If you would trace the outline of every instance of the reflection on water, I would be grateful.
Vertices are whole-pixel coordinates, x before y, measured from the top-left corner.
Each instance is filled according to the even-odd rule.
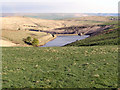
[[[74,35],[70,36],[59,36],[55,39],[51,41],[50,41],[43,46],[40,47],[58,47],[63,46],[69,43],[75,42],[77,40],[81,40],[86,38],[90,36],[89,35],[85,35],[81,36],[76,35],[72,36]]]

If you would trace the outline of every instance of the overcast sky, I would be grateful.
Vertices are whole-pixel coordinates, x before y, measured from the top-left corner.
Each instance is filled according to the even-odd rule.
[[[118,4],[119,0],[0,0],[0,4],[3,6],[1,8],[3,13],[117,13],[118,11]]]

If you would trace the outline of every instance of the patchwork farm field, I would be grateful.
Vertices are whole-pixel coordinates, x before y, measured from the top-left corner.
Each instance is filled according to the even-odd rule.
[[[118,49],[117,45],[108,45],[104,46],[96,46],[88,47],[90,46],[74,47],[46,47],[42,48],[34,47],[3,47],[2,50],[2,72],[3,78],[2,76],[3,82],[3,88],[69,88],[94,88],[92,87],[101,88],[117,88],[118,78],[118,59],[117,61],[118,55]]]

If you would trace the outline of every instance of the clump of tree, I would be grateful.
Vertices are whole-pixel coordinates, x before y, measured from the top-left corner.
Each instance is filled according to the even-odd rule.
[[[33,38],[33,39],[29,36],[25,39],[23,39],[24,42],[30,45],[37,47],[39,44],[39,40],[37,38]]]
[[[35,38],[34,38],[32,42],[33,47],[34,46],[38,46],[39,44],[39,40]]]
[[[27,43],[31,43],[32,39],[29,35],[25,40]]]
[[[24,42],[30,45],[31,45],[32,38],[29,36],[27,38],[23,39]]]

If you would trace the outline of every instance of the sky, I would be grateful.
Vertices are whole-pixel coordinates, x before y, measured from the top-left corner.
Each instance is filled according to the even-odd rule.
[[[119,0],[1,0],[0,3],[0,11],[1,9],[3,13],[117,13],[118,11],[118,4]]]

